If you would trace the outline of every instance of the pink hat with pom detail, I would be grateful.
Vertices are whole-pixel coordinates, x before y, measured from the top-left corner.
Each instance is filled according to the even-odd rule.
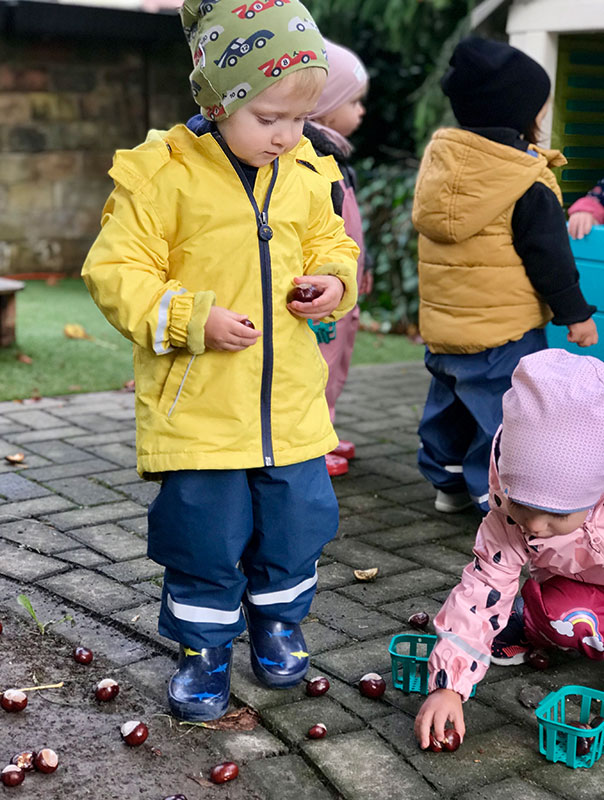
[[[503,425],[500,446],[499,471],[501,486],[507,498],[520,504],[555,513],[565,514],[591,508],[604,493],[604,362],[594,357],[575,355],[560,349],[548,349],[523,357],[513,373],[512,386],[503,396]]]

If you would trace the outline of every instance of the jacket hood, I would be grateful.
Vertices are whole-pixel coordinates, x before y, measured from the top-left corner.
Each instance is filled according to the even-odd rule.
[[[419,172],[413,212],[413,223],[420,233],[435,241],[454,243],[463,242],[483,229],[520,198],[539,178],[545,166],[558,166],[567,162],[557,150],[546,150],[532,144],[526,152],[514,147],[496,142],[469,131],[451,128],[437,131],[428,146]]]

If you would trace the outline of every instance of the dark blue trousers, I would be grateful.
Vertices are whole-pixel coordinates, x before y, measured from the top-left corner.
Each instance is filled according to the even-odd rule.
[[[419,429],[421,442],[418,457],[419,470],[436,488],[447,493],[468,491],[477,508],[483,513],[488,512],[488,475],[492,439],[502,421],[502,396],[511,387],[511,376],[521,357],[547,348],[544,329],[535,329],[526,333],[520,340],[474,354],[432,354],[426,348],[425,365],[433,376]]]
[[[165,473],[160,492],[149,508],[148,556],[166,567],[159,621],[159,633],[196,650],[223,645],[246,629],[240,603],[246,604],[258,615],[288,623],[298,623],[307,615],[318,582],[316,568],[323,546],[336,535],[338,524],[338,504],[322,457],[290,466],[239,470],[178,471]]]

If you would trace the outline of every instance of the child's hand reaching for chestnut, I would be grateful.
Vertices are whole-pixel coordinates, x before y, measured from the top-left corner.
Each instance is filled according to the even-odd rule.
[[[329,275],[313,275],[293,278],[296,285],[311,283],[321,292],[311,303],[294,300],[286,304],[291,313],[298,317],[315,321],[319,321],[330,315],[339,305],[343,295],[345,287],[339,278]]]
[[[220,351],[241,351],[254,344],[262,336],[261,332],[246,324],[248,319],[246,315],[239,314],[222,307],[214,306],[210,311],[205,327],[205,348]]]
[[[463,741],[465,733],[465,728],[461,697],[457,692],[447,689],[438,689],[428,695],[421,707],[416,717],[414,731],[421,748],[426,749],[430,743],[430,733],[433,728],[434,738],[441,743],[445,737],[445,725],[447,721],[451,722]]]

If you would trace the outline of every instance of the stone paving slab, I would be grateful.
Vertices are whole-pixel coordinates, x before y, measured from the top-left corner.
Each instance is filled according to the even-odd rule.
[[[338,434],[355,442],[358,452],[348,475],[333,481],[340,504],[340,530],[320,560],[318,593],[303,628],[313,661],[308,677],[325,674],[332,686],[323,698],[308,698],[304,684],[279,692],[260,685],[251,671],[247,634],[235,641],[232,677],[232,703],[255,707],[263,721],[254,731],[214,731],[180,726],[166,717],[166,687],[174,666],[179,645],[158,635],[157,620],[161,590],[161,569],[146,557],[147,507],[160,485],[140,481],[135,470],[133,394],[120,391],[42,399],[39,403],[0,403],[0,617],[13,613],[27,625],[35,625],[15,598],[25,592],[43,622],[71,615],[75,623],[51,626],[52,635],[72,645],[84,643],[98,653],[98,664],[118,677],[127,693],[141,692],[137,714],[153,713],[154,730],[171,728],[184,762],[206,764],[227,758],[240,762],[241,778],[232,785],[209,790],[188,780],[180,789],[190,798],[209,799],[218,793],[247,800],[335,799],[494,800],[517,796],[531,800],[571,800],[601,795],[602,765],[578,771],[547,763],[538,752],[535,714],[518,704],[518,691],[527,684],[546,689],[573,682],[600,686],[602,669],[598,663],[556,655],[547,673],[534,673],[527,666],[490,668],[474,699],[464,705],[468,734],[459,753],[438,756],[419,751],[411,730],[422,697],[393,688],[388,647],[393,633],[412,632],[406,620],[413,611],[424,610],[433,618],[470,555],[479,518],[473,511],[449,517],[434,511],[434,489],[422,479],[416,468],[417,422],[430,380],[422,364],[361,366],[352,370],[338,407]],[[383,674],[387,687],[383,697],[374,701],[359,694],[358,679],[368,671]],[[107,800],[106,786],[95,778],[85,785],[89,800]],[[308,741],[307,728],[320,720],[329,727],[326,740]],[[352,570],[379,567],[378,579],[371,583],[357,582]],[[25,454],[23,465],[12,467],[3,457],[20,450]],[[0,655],[0,673],[8,664]],[[165,762],[169,771],[176,759]]]
[[[414,800],[436,800],[438,796],[426,780],[385,745],[379,737],[367,730],[303,744],[303,749],[344,798],[371,800],[384,800],[384,798],[414,798]]]
[[[50,526],[33,519],[25,519],[6,523],[0,525],[0,538],[9,540],[20,546],[43,554],[50,555],[54,553],[68,550],[74,546],[74,539],[59,532]]]
[[[107,614],[118,609],[134,607],[140,601],[141,595],[137,592],[116,581],[112,580],[90,570],[79,568],[75,568],[66,574],[43,579],[38,581],[39,585],[58,595],[78,604],[90,610]]]

